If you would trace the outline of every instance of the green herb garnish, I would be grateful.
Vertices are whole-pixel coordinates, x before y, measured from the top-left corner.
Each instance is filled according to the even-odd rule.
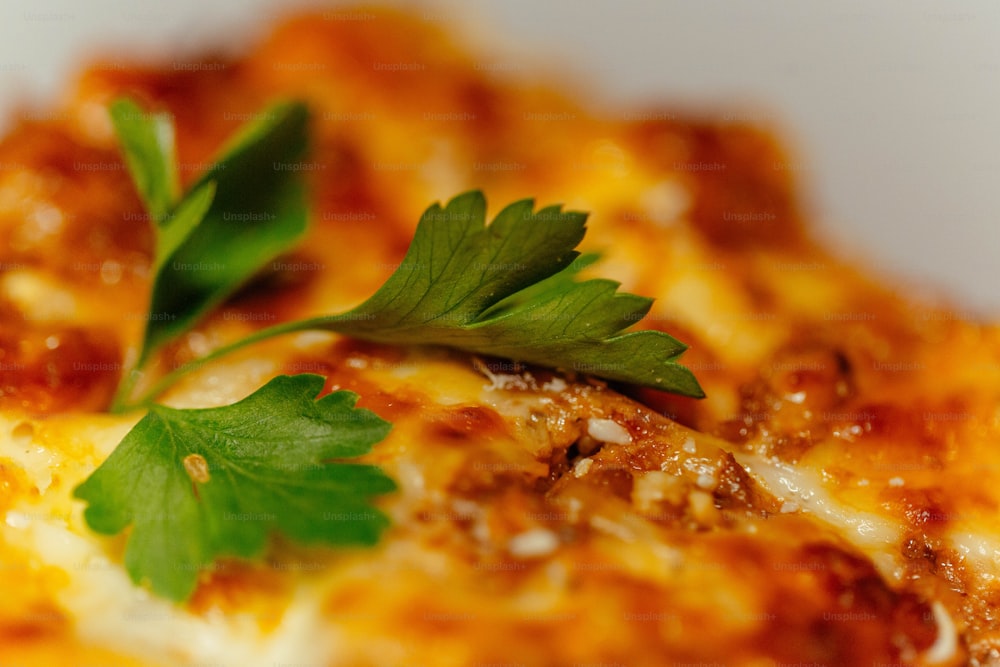
[[[148,581],[154,592],[177,601],[186,599],[195,587],[199,570],[221,556],[252,558],[262,554],[269,533],[276,530],[303,544],[374,544],[389,520],[368,502],[371,497],[392,491],[396,485],[375,466],[329,462],[363,455],[386,436],[391,425],[367,410],[353,408],[357,395],[342,390],[315,400],[325,381],[320,375],[278,376],[247,398],[221,408],[180,410],[154,405],[101,466],[73,493],[90,504],[84,515],[91,529],[104,534],[115,534],[132,524],[124,561],[134,582]]]
[[[175,135],[172,117],[166,112],[145,112],[131,99],[118,99],[110,106],[109,111],[132,180],[147,210],[155,220],[162,221],[176,204],[180,189],[175,150]]]
[[[272,105],[235,136],[212,165],[177,202],[178,180],[172,126],[168,114],[148,114],[130,100],[119,100],[109,110],[124,153],[126,164],[150,216],[155,220],[156,243],[153,286],[144,338],[136,366],[141,368],[159,348],[185,332],[278,256],[292,248],[301,238],[307,227],[307,209],[302,181],[292,164],[305,154],[308,113],[299,102]],[[115,407],[122,407],[127,401],[132,382],[124,381]]]
[[[389,432],[390,425],[368,411],[355,409],[356,395],[341,390],[316,400],[324,381],[315,375],[280,376],[233,406],[185,411],[156,405],[152,401],[181,374],[235,350],[271,337],[307,330],[324,330],[388,344],[444,346],[699,397],[704,393],[690,371],[676,361],[687,346],[662,331],[625,331],[648,312],[653,300],[617,291],[620,284],[606,280],[577,280],[578,272],[597,258],[574,250],[584,236],[586,215],[553,206],[536,211],[531,199],[510,204],[487,226],[485,197],[471,191],[424,212],[402,265],[370,299],[346,313],[288,323],[258,331],[162,378],[138,403],[131,400],[137,372],[124,377],[112,410],[144,406],[149,410],[106,461],[74,493],[89,504],[84,516],[93,530],[110,535],[132,526],[124,561],[134,581],[147,581],[156,593],[181,601],[193,592],[199,570],[221,556],[252,558],[261,555],[269,533],[278,532],[301,543],[373,544],[388,522],[369,502],[396,487],[374,466],[329,461],[364,455]],[[136,366],[140,372],[159,348],[184,333],[279,254],[291,248],[306,229],[306,205],[299,170],[276,168],[304,154],[307,111],[299,104],[273,106],[232,142],[219,161],[181,197],[178,193],[172,124],[165,114],[145,114],[130,100],[114,103],[111,112],[133,180],[157,228],[149,321]]]
[[[436,203],[423,214],[408,252],[396,271],[370,299],[346,313],[289,323],[265,329],[214,353],[213,358],[269,337],[305,330],[328,330],[370,341],[409,345],[437,345],[556,368],[697,397],[705,395],[690,370],[676,362],[687,346],[664,332],[649,330],[622,333],[646,314],[654,300],[617,291],[619,284],[608,280],[574,281],[579,253],[573,250],[584,236],[586,215],[550,207],[534,212],[532,200],[517,201],[500,212],[489,226],[484,225],[486,203],[482,193],[473,191],[454,198],[443,208]]]

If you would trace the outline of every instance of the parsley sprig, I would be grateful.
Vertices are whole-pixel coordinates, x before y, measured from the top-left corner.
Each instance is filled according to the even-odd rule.
[[[180,410],[153,405],[96,472],[75,490],[75,496],[89,503],[84,519],[96,533],[115,534],[132,525],[125,555],[125,566],[135,582],[148,581],[153,591],[173,600],[184,600],[194,591],[200,569],[222,556],[254,558],[263,552],[269,532],[279,532],[304,544],[374,544],[389,520],[369,503],[371,497],[395,490],[394,482],[375,466],[330,462],[365,454],[388,434],[391,425],[369,411],[353,407],[358,396],[342,390],[314,400],[325,384],[321,375],[278,376],[242,401],[221,408]]]
[[[143,340],[135,366],[140,370],[161,347],[194,327],[200,320],[277,257],[295,246],[307,229],[307,208],[302,181],[295,170],[275,168],[301,159],[306,149],[307,109],[300,103],[281,103],[271,106],[234,136],[206,172],[180,197],[172,121],[167,113],[146,113],[132,100],[123,99],[111,104],[110,113],[129,171],[150,217],[154,220],[155,242],[152,291]],[[138,374],[129,374],[120,385],[113,410],[126,409]]]
[[[130,174],[155,226],[154,274],[148,321],[134,369],[122,379],[112,410],[146,407],[148,411],[101,466],[73,493],[88,504],[84,519],[97,533],[114,534],[132,526],[124,558],[133,581],[146,582],[158,594],[180,601],[192,594],[199,570],[221,556],[252,558],[262,554],[268,534],[278,532],[301,543],[373,544],[389,522],[371,500],[396,488],[378,468],[344,461],[365,454],[388,433],[390,425],[368,411],[355,408],[356,395],[340,390],[317,399],[325,381],[316,375],[279,376],[236,404],[210,409],[172,409],[152,401],[181,374],[235,350],[269,338],[305,330],[324,330],[388,344],[444,346],[699,397],[704,393],[691,372],[677,361],[686,346],[663,331],[625,331],[647,313],[653,300],[617,291],[620,284],[607,280],[577,280],[579,269],[596,259],[575,249],[585,235],[586,214],[551,206],[536,211],[533,200],[515,201],[486,225],[486,200],[480,191],[468,192],[424,212],[402,264],[373,296],[349,312],[287,323],[258,331],[166,376],[137,401],[132,398],[138,376],[161,348],[190,329],[277,256],[293,247],[304,233],[308,214],[299,170],[274,168],[302,157],[306,148],[307,109],[295,102],[272,106],[233,139],[212,167],[183,193],[180,189],[170,115],[144,112],[131,100],[119,100],[110,110]]]
[[[326,330],[377,342],[408,345],[436,345],[605,378],[694,397],[704,395],[694,375],[677,360],[688,347],[664,332],[650,330],[623,332],[646,315],[654,300],[617,291],[619,284],[609,280],[575,281],[579,254],[574,248],[584,236],[586,215],[552,206],[534,212],[532,200],[519,201],[503,209],[489,226],[485,225],[486,200],[479,191],[456,196],[445,207],[435,204],[423,214],[410,247],[399,267],[370,299],[346,313],[291,322],[262,330],[194,363],[199,365],[261,340],[304,330]],[[153,395],[165,387],[162,383],[154,387]]]

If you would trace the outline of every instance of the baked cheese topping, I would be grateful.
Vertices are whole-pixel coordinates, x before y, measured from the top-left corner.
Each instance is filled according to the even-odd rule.
[[[994,608],[1000,592],[1000,449],[1000,330],[900,295],[817,246],[801,221],[785,153],[763,129],[659,113],[600,119],[550,88],[495,78],[440,29],[406,16],[373,10],[363,23],[305,16],[288,21],[243,57],[192,69],[95,67],[83,74],[54,121],[22,121],[0,144],[0,618],[0,665],[388,665],[1000,664],[1000,627]],[[322,373],[328,390],[347,389],[395,427],[367,458],[398,480],[399,491],[378,501],[394,523],[375,549],[306,549],[276,539],[262,564],[222,560],[203,573],[192,601],[174,606],[131,584],[121,562],[125,537],[105,538],[88,531],[71,491],[105,459],[141,414],[103,415],[120,374],[141,337],[151,258],[151,233],[116,148],[105,106],[123,93],[175,114],[183,179],[194,180],[227,135],[274,97],[301,98],[312,108],[315,149],[308,162],[313,226],[306,242],[192,333],[162,352],[160,368],[170,368],[269,323],[349,309],[371,294],[398,265],[425,206],[474,187],[485,190],[493,207],[525,197],[592,212],[585,248],[604,253],[598,272],[658,301],[640,326],[662,328],[692,345],[685,358],[709,396],[702,401],[607,385],[589,378],[445,351],[373,345],[326,334],[297,335],[247,349],[188,376],[162,398],[169,406],[204,407],[232,403],[279,373]]]

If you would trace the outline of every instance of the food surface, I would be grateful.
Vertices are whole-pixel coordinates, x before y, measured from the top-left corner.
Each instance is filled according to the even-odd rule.
[[[0,143],[0,665],[442,665],[1000,665],[1000,329],[916,300],[823,249],[813,240],[796,198],[790,159],[767,130],[647,108],[599,118],[549,84],[518,81],[475,55],[475,47],[407,15],[369,10],[290,19],[239,59],[195,59],[127,69],[96,64],[83,74],[52,119],[23,121]],[[585,367],[557,371],[448,350],[373,343],[327,333],[300,333],[244,349],[187,375],[161,398],[175,408],[233,404],[279,374],[316,373],[394,426],[364,460],[384,469],[400,487],[375,501],[393,523],[374,548],[306,547],[275,538],[262,563],[222,559],[203,572],[192,599],[177,605],[131,583],[122,562],[127,535],[108,538],[90,531],[72,491],[105,460],[143,413],[106,414],[121,374],[134,360],[145,324],[153,250],[151,225],[126,171],[106,108],[122,94],[174,115],[182,182],[195,182],[227,137],[276,99],[302,100],[311,111],[312,152],[294,165],[309,182],[310,235],[199,326],[157,353],[156,371],[165,372],[266,325],[347,310],[371,295],[400,265],[422,210],[472,188],[485,192],[492,211],[524,197],[591,213],[583,249],[603,256],[589,271],[657,300],[639,328],[663,329],[691,346],[683,358],[707,394],[700,400],[596,380]]]

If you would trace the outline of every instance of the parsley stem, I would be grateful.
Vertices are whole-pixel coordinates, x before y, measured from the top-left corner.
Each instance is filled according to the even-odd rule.
[[[124,411],[128,409],[151,405],[156,398],[174,384],[183,376],[209,363],[250,345],[279,336],[316,328],[315,324],[317,320],[310,319],[281,324],[263,329],[227,345],[223,346],[200,358],[182,365],[158,379],[137,401],[130,403],[116,401],[112,407],[112,411]],[[127,389],[129,394],[134,386],[134,380],[130,382],[123,381],[121,386],[130,385]]]
[[[137,381],[141,376],[141,372],[134,368],[129,368],[123,375],[116,389],[109,407],[109,412],[115,414],[119,414],[139,406],[130,402],[129,399],[135,388]]]

